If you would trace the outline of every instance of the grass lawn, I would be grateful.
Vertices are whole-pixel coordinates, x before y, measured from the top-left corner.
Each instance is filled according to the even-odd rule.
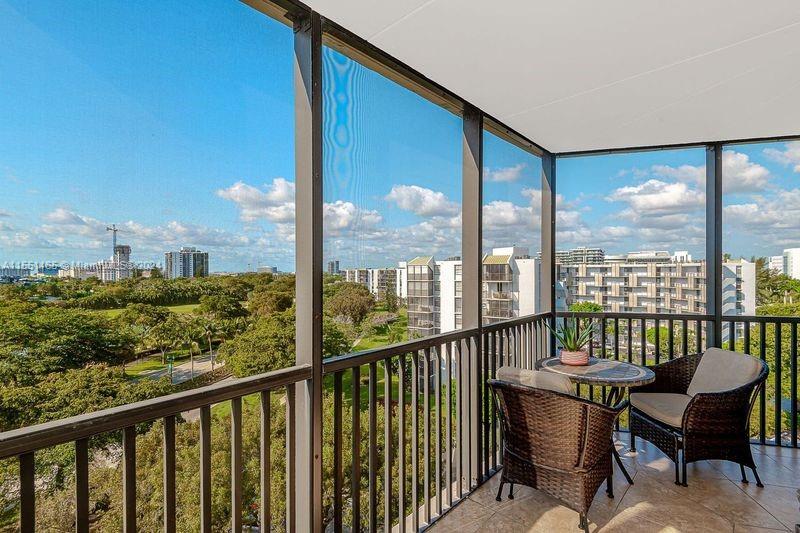
[[[192,313],[199,304],[183,304],[185,305],[168,306],[167,309],[178,314],[187,314]],[[97,310],[96,312],[105,314],[109,318],[114,318],[123,312],[124,308],[116,309]]]
[[[407,324],[408,324],[407,309],[402,307],[398,311],[398,319],[392,323],[377,327],[375,333],[365,336],[353,345],[353,350],[361,351],[388,345],[389,343],[389,332],[394,330],[399,336],[399,342],[407,341],[408,337]],[[369,316],[365,321],[366,322],[370,320]]]

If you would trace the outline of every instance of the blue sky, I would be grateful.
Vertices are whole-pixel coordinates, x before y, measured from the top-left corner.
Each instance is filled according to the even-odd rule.
[[[212,270],[239,270],[266,264],[294,270],[294,169],[291,30],[237,1],[85,2],[0,0],[0,263],[24,261],[96,261],[111,253],[106,223],[121,226],[119,241],[133,246],[133,261],[160,261],[165,250],[194,245],[211,252]],[[346,266],[382,266],[425,253],[443,257],[460,254],[461,158],[461,119],[331,50],[325,50],[325,256]],[[566,159],[558,163],[558,248],[597,244],[613,254],[640,249],[690,250],[695,257],[704,257],[703,149]],[[732,146],[725,152],[725,251],[738,255],[775,255],[789,245],[800,246],[800,144]],[[484,248],[515,244],[539,250],[540,160],[487,133],[485,139]]]

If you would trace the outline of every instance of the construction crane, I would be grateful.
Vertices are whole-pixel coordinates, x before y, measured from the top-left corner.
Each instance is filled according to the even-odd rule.
[[[117,244],[117,234],[119,230],[118,230],[115,223],[111,225],[106,227],[106,231],[112,231],[112,253],[111,257],[113,258],[115,256]]]

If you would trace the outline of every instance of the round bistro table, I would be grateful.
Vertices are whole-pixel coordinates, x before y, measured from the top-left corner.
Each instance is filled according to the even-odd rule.
[[[563,375],[569,378],[573,383],[611,388],[605,399],[605,405],[613,406],[623,398],[628,388],[649,384],[655,380],[655,372],[645,367],[623,361],[590,357],[588,365],[580,366],[563,365],[558,357],[552,357],[538,361],[536,365],[537,369]],[[612,453],[618,465],[629,484],[634,484],[623,464],[615,446],[612,446]]]

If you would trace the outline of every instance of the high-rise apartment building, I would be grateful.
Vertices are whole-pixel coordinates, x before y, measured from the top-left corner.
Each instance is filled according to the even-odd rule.
[[[776,271],[782,275],[784,271],[784,255],[779,255],[777,256],[771,256],[767,258],[767,268],[772,271]]]
[[[599,248],[579,247],[569,250],[555,251],[555,257],[556,263],[563,264],[596,263],[603,263],[605,256],[604,250]]]
[[[332,260],[327,262],[327,273],[331,275],[338,275],[340,272],[340,264],[338,260]]]
[[[377,298],[383,298],[387,291],[393,291],[399,298],[405,298],[400,283],[400,269],[396,268],[352,268],[343,271],[346,282],[357,283],[362,285],[369,289],[372,294]]]
[[[784,249],[783,254],[783,274],[791,278],[800,280],[800,248],[790,248],[788,249]]]
[[[451,258],[440,261],[431,256],[422,256],[400,264],[401,278],[403,269],[407,272],[407,295],[409,332],[413,336],[424,336],[451,331],[463,327],[462,263],[460,258]],[[541,278],[541,260],[530,256],[527,248],[518,247],[494,248],[483,260],[482,306],[483,322],[488,324],[516,317],[540,312],[542,308],[542,292],[539,285]],[[558,291],[558,309],[566,309],[563,291]]]
[[[208,252],[203,252],[193,247],[182,247],[179,251],[167,252],[165,254],[164,276],[171,279],[184,277],[188,278],[195,277],[205,277],[209,275],[209,256]]]
[[[598,264],[557,265],[557,278],[565,284],[567,295],[567,305],[578,302],[593,302],[602,306],[606,312],[658,313],[706,313],[706,269],[704,261],[686,262],[645,260],[640,262],[632,261],[621,262],[609,261]],[[725,262],[722,269],[723,314],[755,314],[755,264],[746,260]]]

